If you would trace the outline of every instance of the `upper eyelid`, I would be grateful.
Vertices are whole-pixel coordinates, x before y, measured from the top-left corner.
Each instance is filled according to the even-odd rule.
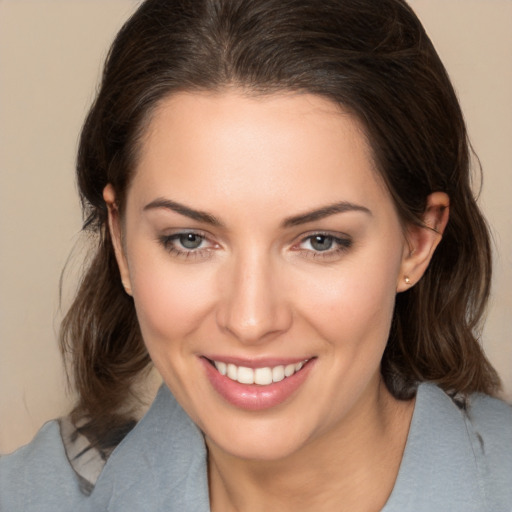
[[[187,229],[189,230],[178,230],[170,233],[166,233],[158,236],[158,240],[165,243],[168,242],[174,242],[178,240],[180,236],[191,234],[195,235],[201,238],[205,241],[212,243],[210,237],[206,234],[199,230]],[[184,248],[182,249],[186,251],[188,249]]]
[[[198,229],[179,229],[165,232],[157,238],[170,240],[172,239],[176,239],[180,236],[184,235],[191,234],[198,236],[204,239],[204,240],[212,242],[213,236],[206,232],[202,230]]]
[[[191,234],[196,234],[200,236],[208,237],[210,236],[207,231],[197,228],[171,228],[173,229],[169,229],[163,230],[163,235],[166,236],[172,236],[193,233]]]
[[[295,243],[304,241],[311,238],[315,236],[323,236],[330,237],[336,240],[348,240],[352,241],[352,237],[346,233],[342,232],[336,232],[325,230],[317,230],[315,231],[309,231],[301,234],[295,237],[296,242]]]

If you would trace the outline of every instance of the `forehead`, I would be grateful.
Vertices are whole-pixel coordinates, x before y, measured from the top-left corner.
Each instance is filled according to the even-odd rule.
[[[163,100],[153,114],[141,143],[140,153],[132,186],[143,201],[150,201],[156,196],[168,196],[210,210],[217,197],[236,206],[265,206],[279,210],[279,206],[293,204],[295,210],[310,208],[313,203],[323,204],[345,200],[362,203],[390,198],[375,168],[367,139],[357,119],[329,100],[312,94],[284,93],[262,96],[248,96],[236,91],[219,93],[177,93]]]

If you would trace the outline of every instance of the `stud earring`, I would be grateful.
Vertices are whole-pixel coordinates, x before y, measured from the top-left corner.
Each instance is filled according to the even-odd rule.
[[[409,277],[407,275],[406,277],[405,275],[404,280],[407,285],[410,285],[411,283],[411,281]]]
[[[132,295],[131,291],[131,287],[129,286],[123,281],[122,283],[123,287],[124,288],[126,293],[131,296]]]

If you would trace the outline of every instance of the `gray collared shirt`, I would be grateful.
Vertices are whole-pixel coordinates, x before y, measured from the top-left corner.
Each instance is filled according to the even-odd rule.
[[[30,444],[9,455],[0,458],[0,511],[5,512],[33,511],[42,512],[129,511],[209,512],[209,501],[205,445],[202,434],[177,403],[168,389],[163,385],[149,411],[117,447],[106,461],[80,449],[80,444],[67,443],[70,436],[69,425],[64,421],[53,421],[46,424]],[[434,385],[425,383],[419,386],[415,408],[403,458],[394,488],[383,512],[512,512],[512,408],[503,402],[483,395],[472,395],[464,408]],[[80,461],[81,452],[88,454]]]

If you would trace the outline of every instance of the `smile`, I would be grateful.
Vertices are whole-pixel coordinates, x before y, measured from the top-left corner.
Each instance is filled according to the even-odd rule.
[[[308,379],[316,365],[317,357],[312,357],[301,360],[275,360],[248,361],[231,358],[222,361],[220,357],[204,357],[200,357],[206,376],[212,387],[225,401],[238,408],[253,411],[259,411],[277,406],[291,398],[302,386]]]
[[[305,360],[294,364],[280,365],[272,367],[250,368],[220,361],[212,361],[214,366],[221,375],[226,376],[232,380],[242,384],[255,384],[261,386],[267,386],[273,383],[277,383],[293,375],[297,372],[301,370],[308,360]]]

